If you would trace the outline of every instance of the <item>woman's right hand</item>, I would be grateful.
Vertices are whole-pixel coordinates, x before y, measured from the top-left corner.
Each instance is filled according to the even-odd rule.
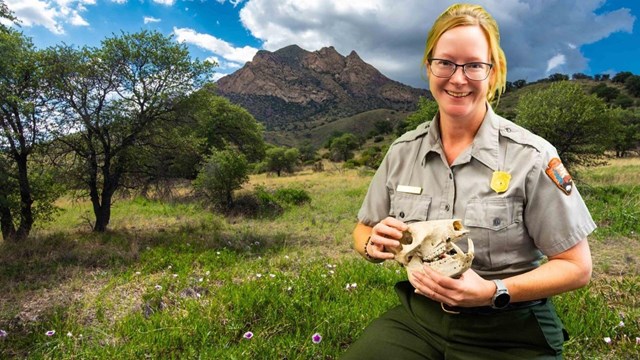
[[[371,232],[371,236],[366,248],[367,252],[371,258],[387,260],[388,259],[394,259],[394,253],[387,251],[390,249],[396,248],[400,246],[399,240],[402,238],[403,234],[408,228],[405,223],[392,217],[387,217],[373,227]]]

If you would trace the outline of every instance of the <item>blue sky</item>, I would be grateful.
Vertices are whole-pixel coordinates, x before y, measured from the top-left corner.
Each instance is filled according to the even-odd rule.
[[[427,87],[420,75],[420,62],[427,31],[438,14],[455,1],[444,0],[277,0],[1,0],[21,19],[21,29],[40,48],[62,43],[78,45],[98,46],[103,39],[122,32],[134,32],[144,29],[157,30],[187,44],[194,58],[217,60],[217,77],[231,73],[252,59],[256,51],[262,49],[273,51],[294,43],[311,52],[326,46],[334,46],[338,52],[346,56],[353,50],[388,77],[416,87]],[[640,14],[640,1],[631,0],[478,0],[497,20],[501,28],[502,44],[508,60],[508,79],[534,81],[557,72],[568,74],[581,72],[589,75],[630,71],[640,75],[640,30],[637,19]]]

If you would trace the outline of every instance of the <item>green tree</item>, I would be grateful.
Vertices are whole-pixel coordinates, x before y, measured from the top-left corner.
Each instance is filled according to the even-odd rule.
[[[253,162],[263,160],[265,153],[265,143],[263,139],[264,127],[245,109],[232,103],[227,99],[215,94],[215,85],[210,83],[191,95],[179,105],[177,116],[181,122],[185,121],[189,124],[193,124],[195,132],[205,138],[205,145],[207,149],[223,149],[230,145],[235,147],[247,157],[248,161]]]
[[[241,187],[248,179],[249,166],[246,157],[241,153],[234,149],[226,149],[222,150],[214,150],[207,159],[193,184],[196,191],[205,196],[215,207],[228,210],[233,207],[233,192]]]
[[[554,73],[547,78],[548,81],[553,82],[564,81],[569,80],[569,76],[565,74],[558,73]]]
[[[572,79],[577,80],[591,80],[594,78],[590,76],[583,73],[575,73],[572,75]]]
[[[517,89],[523,88],[523,87],[527,85],[527,84],[526,80],[522,79],[520,79],[513,82],[513,86]]]
[[[113,194],[124,185],[127,174],[139,168],[136,153],[151,142],[160,128],[159,123],[171,119],[175,106],[183,96],[201,87],[210,75],[212,64],[191,60],[186,45],[177,43],[171,38],[156,32],[143,31],[135,34],[124,34],[103,40],[100,48],[88,48],[77,49],[67,46],[60,46],[47,50],[47,71],[50,96],[57,101],[60,116],[55,129],[58,141],[62,142],[75,156],[78,161],[78,180],[87,187],[95,216],[94,231],[105,232],[110,221]]]
[[[622,108],[625,109],[632,107],[634,104],[634,99],[627,95],[623,93],[621,93],[614,99],[613,104],[614,105]]]
[[[616,88],[607,86],[605,83],[599,83],[590,90],[590,93],[594,94],[601,98],[607,102],[611,102],[615,99],[620,95],[620,91]]]
[[[517,105],[517,122],[521,125],[544,138],[555,146],[561,159],[568,168],[578,165],[593,165],[611,143],[613,122],[606,112],[606,104],[594,95],[586,95],[579,84],[563,81],[553,83],[548,88],[524,95],[520,99]]]
[[[627,78],[634,75],[630,72],[619,72],[612,78],[612,82],[624,84]]]
[[[330,149],[330,157],[332,161],[346,161],[352,159],[354,155],[353,151],[359,147],[359,142],[356,136],[350,133],[346,133],[335,139],[331,142]]]
[[[436,114],[438,110],[438,105],[436,101],[421,97],[419,100],[418,109],[407,117],[402,125],[397,127],[396,134],[399,136],[407,131],[415,129],[419,125],[427,121],[431,121]]]
[[[376,136],[377,134],[382,135],[391,133],[393,130],[393,126],[389,120],[390,119],[378,119],[374,121],[374,127]]]
[[[267,171],[271,171],[276,173],[278,177],[281,176],[282,171],[293,173],[300,156],[299,150],[295,148],[279,147],[272,147],[268,149],[267,148],[265,161]]]
[[[16,22],[17,20],[13,13],[6,5],[3,0],[0,0],[0,19],[5,19],[11,22]],[[0,32],[5,32],[9,30],[10,29],[6,26],[1,21],[0,24]]]
[[[41,209],[50,206],[42,201],[53,201],[54,188],[42,187],[34,187],[34,183],[43,179],[37,178],[45,173],[30,169],[31,158],[38,145],[46,140],[46,131],[47,123],[53,116],[51,101],[43,93],[43,69],[40,53],[35,50],[31,40],[20,33],[11,29],[0,31],[0,51],[3,55],[0,59],[0,150],[6,157],[1,170],[7,186],[3,191],[4,200],[0,202],[0,225],[4,239],[19,241],[25,239],[29,234],[38,214],[34,209],[34,202],[39,200]],[[16,199],[18,203],[8,200],[12,198]],[[16,181],[8,181],[11,177]]]
[[[378,146],[373,146],[366,149],[361,152],[360,157],[358,161],[361,164],[373,169],[377,169],[380,165],[388,148],[386,147],[382,148]]]
[[[622,157],[626,156],[627,152],[638,147],[640,144],[640,113],[622,109],[620,108],[612,108],[608,110],[609,115],[614,121],[614,130],[613,147],[616,153],[616,157]]]
[[[630,95],[634,96],[635,97],[640,97],[640,76],[636,75],[632,75],[627,77],[624,83],[626,88]]]
[[[300,152],[300,157],[299,157],[302,162],[306,164],[311,163],[315,161],[317,156],[317,152],[316,150],[310,141],[311,140],[305,140],[298,146],[299,154]]]

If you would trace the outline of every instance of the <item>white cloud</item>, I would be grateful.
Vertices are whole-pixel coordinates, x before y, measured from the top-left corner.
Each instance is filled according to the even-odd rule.
[[[246,63],[244,62],[250,61],[258,50],[256,48],[245,46],[241,48],[235,47],[231,44],[225,41],[210,35],[198,33],[192,29],[184,28],[174,28],[173,31],[178,41],[188,43],[209,51],[220,56],[226,60],[233,62]]]
[[[443,10],[458,0],[425,1],[421,0],[404,0],[400,3],[396,0],[335,0],[313,1],[291,0],[247,0],[239,15],[243,25],[255,37],[261,40],[265,49],[273,51],[294,43],[305,49],[312,51],[331,45],[344,56],[354,50],[365,60],[393,79],[415,86],[426,86],[420,75],[421,68],[420,64],[427,32],[435,19]],[[627,8],[603,13],[598,9],[605,3],[601,0],[549,0],[542,2],[535,0],[476,0],[482,5],[497,19],[501,30],[502,46],[507,56],[509,80],[523,79],[531,81],[546,77],[548,70],[561,66],[568,74],[585,71],[589,62],[581,52],[580,47],[603,39],[616,32],[631,32],[635,19]],[[564,56],[551,61],[558,53]]]
[[[561,54],[557,54],[550,59],[549,60],[548,59],[546,72],[548,73],[552,70],[566,63],[566,59],[565,55]]]
[[[212,81],[214,81],[214,82],[227,75],[229,75],[226,73],[214,72],[214,74],[212,76]]]
[[[127,0],[110,0],[111,2],[119,4],[123,4],[127,3]]]
[[[244,0],[229,0],[229,3],[233,5],[234,9],[236,6]],[[219,3],[222,4],[226,3],[227,0],[215,0]]]
[[[154,3],[163,5],[168,6],[172,6],[175,2],[175,0],[153,0]]]
[[[144,22],[144,24],[153,23],[161,22],[161,19],[148,16],[144,16],[143,20]]]
[[[6,0],[5,3],[7,6],[21,22],[22,26],[30,27],[39,25],[44,27],[55,34],[63,34],[64,30],[61,24],[56,19],[60,13],[59,11],[52,7],[50,3],[38,0]]]
[[[72,11],[69,18],[69,23],[75,26],[89,26],[89,24],[85,19],[81,17],[77,11]]]
[[[217,64],[217,70],[234,70],[238,69],[242,67],[242,65],[238,63],[221,60],[218,57],[214,56],[210,56],[205,59],[205,61],[209,61],[209,62]]]
[[[27,27],[40,26],[44,27],[54,34],[60,35],[65,33],[64,24],[69,24],[73,26],[89,26],[89,23],[79,14],[87,10],[86,5],[96,5],[95,0],[57,0],[53,1],[43,0],[5,0],[7,6],[21,22],[21,25]]]

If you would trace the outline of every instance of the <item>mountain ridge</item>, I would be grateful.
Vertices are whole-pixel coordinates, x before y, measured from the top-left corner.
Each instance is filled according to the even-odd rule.
[[[371,65],[362,60],[356,51],[352,51],[346,56],[341,55],[331,46],[312,52],[303,49],[296,45],[290,45],[273,52],[262,50],[258,51],[252,60],[232,74],[220,78],[217,82],[218,94],[247,109],[259,122],[264,124],[267,131],[312,131],[317,127],[342,118],[377,109],[386,109],[404,111],[414,111],[421,96],[430,97],[428,90],[414,88],[388,78]]]

